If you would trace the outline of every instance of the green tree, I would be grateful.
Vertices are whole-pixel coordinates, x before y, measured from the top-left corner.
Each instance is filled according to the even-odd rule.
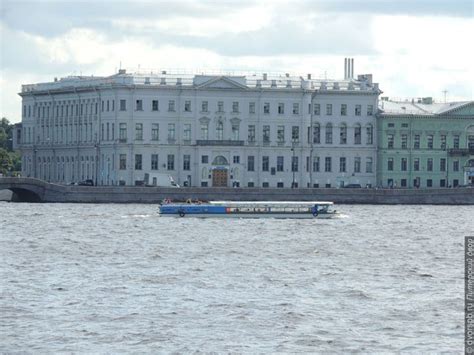
[[[0,148],[2,148],[7,150],[11,150],[10,142],[11,142],[13,131],[13,124],[10,124],[9,120],[7,118],[3,117],[0,121]]]
[[[0,173],[1,173],[6,176],[9,171],[12,171],[13,167],[13,163],[9,153],[6,149],[0,148]]]

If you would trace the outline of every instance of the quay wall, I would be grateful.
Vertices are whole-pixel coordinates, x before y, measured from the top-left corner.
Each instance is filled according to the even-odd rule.
[[[37,179],[27,178],[0,178],[0,191],[7,189],[13,191],[13,201],[59,202],[82,203],[158,203],[167,198],[176,201],[184,201],[188,199],[205,201],[214,200],[253,201],[261,200],[276,201],[309,201],[313,200],[326,201],[332,201],[339,204],[432,204],[455,205],[474,205],[474,188],[383,189],[377,189],[319,188],[315,189],[301,188],[296,189],[284,188],[172,188],[119,186],[97,186],[93,187],[52,184]]]

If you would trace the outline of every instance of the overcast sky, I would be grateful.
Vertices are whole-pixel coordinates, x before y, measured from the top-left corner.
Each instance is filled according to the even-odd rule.
[[[344,72],[344,57],[355,57],[355,74],[372,73],[387,97],[410,97],[431,96],[442,100],[446,89],[448,101],[472,100],[474,83],[474,47],[472,43],[474,32],[473,0],[375,0],[217,1],[89,1],[64,0],[46,1],[0,0],[0,115],[14,122],[20,121],[21,101],[18,95],[22,84],[51,81],[56,77],[72,75],[112,75],[120,67],[132,70],[137,67],[154,69],[223,70],[270,72],[310,73],[332,79],[342,79]]]

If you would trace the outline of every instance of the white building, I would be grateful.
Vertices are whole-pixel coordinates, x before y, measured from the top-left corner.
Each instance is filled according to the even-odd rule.
[[[134,184],[144,180],[145,173],[169,173],[180,185],[197,186],[287,187],[333,187],[351,183],[375,185],[376,159],[375,112],[380,91],[369,74],[353,79],[353,60],[345,60],[345,78],[341,80],[314,80],[310,75],[303,77],[260,75],[181,75],[164,72],[128,74],[124,69],[109,77],[68,77],[48,83],[22,85],[22,133],[23,175],[61,183],[91,179],[100,185]]]

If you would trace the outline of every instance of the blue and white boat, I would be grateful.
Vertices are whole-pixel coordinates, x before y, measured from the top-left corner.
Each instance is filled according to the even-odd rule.
[[[331,218],[337,215],[336,210],[331,210],[332,202],[317,201],[309,202],[277,201],[268,202],[264,201],[247,201],[243,202],[233,201],[212,201],[204,203],[165,203],[160,206],[159,211],[160,216],[198,217],[203,218],[215,217],[230,218],[297,218],[301,219],[318,218]]]

